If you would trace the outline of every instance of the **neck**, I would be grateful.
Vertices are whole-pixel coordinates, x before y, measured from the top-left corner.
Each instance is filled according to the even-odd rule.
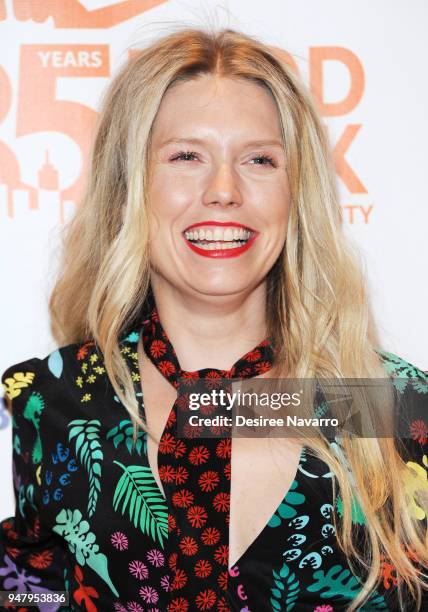
[[[206,368],[212,368],[229,370],[238,359],[267,337],[266,314],[266,286],[262,284],[245,296],[193,296],[188,294],[184,295],[170,286],[160,286],[152,279],[152,286],[160,321],[173,346],[182,369],[186,371],[194,371]]]

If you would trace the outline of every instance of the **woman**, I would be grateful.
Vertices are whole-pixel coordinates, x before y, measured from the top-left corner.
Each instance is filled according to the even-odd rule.
[[[427,421],[414,422],[401,447],[392,437],[328,440],[322,433],[309,439],[285,437],[274,446],[266,438],[178,437],[177,418],[195,381],[212,386],[222,378],[360,378],[413,377],[425,391],[427,379],[421,370],[380,348],[362,276],[344,240],[327,137],[308,94],[290,69],[261,42],[229,29],[215,34],[188,28],[161,39],[135,56],[113,81],[105,98],[95,141],[86,197],[67,232],[61,276],[51,296],[52,331],[61,348],[42,359],[34,358],[8,368],[2,379],[13,410],[14,480],[17,503],[16,515],[2,522],[0,588],[39,593],[70,591],[70,609],[132,611],[263,610],[420,610],[428,562],[426,520]],[[40,609],[61,609],[55,601]]]

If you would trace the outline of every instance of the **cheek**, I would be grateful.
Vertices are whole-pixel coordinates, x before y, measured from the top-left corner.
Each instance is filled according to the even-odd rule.
[[[163,239],[168,235],[178,231],[180,218],[188,206],[185,200],[172,191],[164,190],[163,193],[160,192],[150,199],[149,215],[150,219],[150,230],[151,236],[158,236]]]
[[[194,197],[194,191],[185,188],[185,186],[181,185],[179,179],[175,182],[167,172],[164,176],[160,173],[155,182],[156,187],[149,190],[149,197],[151,217],[156,220],[157,225],[160,227],[167,225],[171,226],[171,223],[177,220],[189,207]]]
[[[262,221],[262,225],[268,229],[269,233],[276,236],[279,235],[283,236],[288,225],[290,209],[290,205],[288,199],[283,195],[278,197],[269,199],[265,198],[263,205],[258,208],[258,216]]]
[[[270,207],[269,213],[269,217],[272,222],[277,225],[283,229],[288,225],[288,221],[290,208],[290,200],[288,190],[284,187],[279,190],[272,199],[272,203]]]

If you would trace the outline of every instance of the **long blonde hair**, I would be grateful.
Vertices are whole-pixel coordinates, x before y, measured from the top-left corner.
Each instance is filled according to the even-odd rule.
[[[132,380],[117,343],[124,329],[136,321],[150,294],[150,269],[148,251],[149,229],[147,191],[151,129],[164,94],[171,85],[207,74],[248,80],[266,88],[276,102],[283,135],[291,202],[285,247],[268,277],[267,321],[269,334],[281,350],[276,359],[287,376],[297,378],[384,378],[386,373],[376,350],[379,342],[362,273],[355,254],[343,236],[333,163],[328,138],[308,92],[286,62],[262,42],[232,29],[210,32],[195,28],[184,28],[159,39],[133,56],[112,81],[104,98],[94,143],[85,197],[65,232],[61,273],[50,296],[51,330],[59,346],[93,338],[103,354],[106,371],[119,398],[129,412],[136,436],[139,427],[151,434],[139,415]],[[352,476],[321,434],[308,443],[336,476],[343,504],[342,520],[337,533],[338,543],[350,560],[355,559],[369,571],[364,587],[348,609],[352,612],[369,596],[380,577],[383,554],[396,568],[399,590],[405,585],[420,606],[422,578],[405,549],[410,546],[423,567],[428,567],[428,536],[407,509],[410,504],[405,485],[409,469],[397,451],[393,438],[362,438],[344,441],[344,451]],[[351,514],[355,497],[366,519],[367,539],[363,553],[353,540]]]

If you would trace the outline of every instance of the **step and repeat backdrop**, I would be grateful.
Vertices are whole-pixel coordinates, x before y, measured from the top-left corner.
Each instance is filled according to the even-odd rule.
[[[0,243],[2,267],[0,370],[30,357],[43,357],[56,348],[49,330],[47,303],[57,266],[60,232],[78,207],[85,180],[88,154],[101,94],[116,71],[134,50],[181,26],[230,27],[255,35],[282,53],[310,89],[331,138],[345,230],[359,250],[381,332],[384,347],[428,371],[428,333],[425,321],[428,301],[426,273],[428,233],[428,211],[426,189],[428,125],[426,60],[428,47],[426,28],[428,6],[424,0],[378,0],[375,4],[367,0],[266,0],[262,3],[243,0],[224,1],[124,0],[0,0]],[[14,513],[11,466],[11,417],[0,402],[0,480],[5,495],[0,502],[0,518]]]

